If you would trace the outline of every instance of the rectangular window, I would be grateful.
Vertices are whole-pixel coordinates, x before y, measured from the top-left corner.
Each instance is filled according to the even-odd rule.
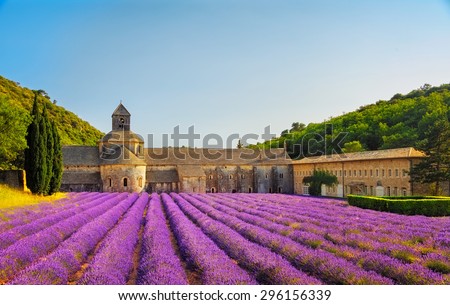
[[[303,186],[303,194],[305,195],[309,195],[309,186]]]
[[[382,177],[386,176],[385,175],[385,171],[386,170],[382,169]]]

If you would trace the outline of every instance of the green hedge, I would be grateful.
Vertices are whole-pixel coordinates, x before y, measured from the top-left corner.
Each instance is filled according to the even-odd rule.
[[[348,203],[353,206],[379,211],[390,212],[399,214],[410,215],[441,216],[450,216],[450,197],[438,197],[426,196],[420,197],[416,196],[412,197],[372,197],[366,196],[348,195]]]

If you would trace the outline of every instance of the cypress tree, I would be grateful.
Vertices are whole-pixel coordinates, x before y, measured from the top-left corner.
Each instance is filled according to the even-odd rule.
[[[36,160],[35,164],[37,165],[36,183],[37,183],[38,194],[46,194],[48,184],[47,158],[47,125],[44,117],[40,115],[38,125],[39,125],[39,129],[38,146],[36,152]]]
[[[39,123],[40,117],[38,108],[37,97],[37,93],[35,92],[34,100],[32,109],[31,113],[32,121],[28,127],[26,139],[27,143],[27,147],[25,150],[25,162],[26,180],[27,186],[31,191],[33,193],[38,193],[39,191],[38,177],[39,159],[40,159],[38,150],[40,134],[39,129]]]
[[[55,124],[52,121],[51,124],[52,132],[54,144],[53,149],[53,166],[52,168],[53,174],[51,178],[49,194],[52,194],[59,191],[61,183],[63,166],[62,161],[62,155],[61,142],[59,134]]]
[[[25,152],[25,165],[27,185],[31,192],[37,194],[46,194],[47,166],[47,136],[45,118],[39,114],[38,99],[39,91],[35,91],[34,101],[31,113],[32,121],[28,128],[26,138],[28,147]]]
[[[42,114],[42,118],[45,130],[45,139],[44,139],[46,147],[46,173],[43,185],[44,194],[50,194],[50,182],[53,175],[54,141],[52,126],[51,122],[49,121],[46,104],[44,103]]]

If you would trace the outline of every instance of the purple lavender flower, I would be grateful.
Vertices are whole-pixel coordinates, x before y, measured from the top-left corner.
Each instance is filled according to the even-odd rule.
[[[319,284],[322,282],[296,269],[287,261],[265,248],[250,242],[244,238],[239,234],[225,225],[212,219],[194,207],[188,202],[180,196],[176,194],[172,194],[175,200],[184,213],[185,213],[197,223],[205,233],[209,236],[231,257],[237,260],[243,266],[255,275],[258,281],[268,284]],[[258,234],[258,232],[253,233]]]
[[[185,216],[173,201],[171,197],[166,194],[162,194],[162,199],[174,234],[176,238],[181,252],[189,265],[194,267],[201,272],[202,284],[256,284],[254,278],[241,268],[207,237],[202,231]]]
[[[97,206],[59,222],[41,231],[26,237],[13,244],[7,248],[0,251],[0,282],[5,282],[11,279],[12,276],[29,265],[40,257],[47,254],[58,246],[65,239],[75,232],[81,227],[107,211],[128,195],[126,194],[121,194],[112,198]]]
[[[146,223],[143,236],[143,240],[142,255],[139,268],[137,283],[147,285],[181,285],[188,284],[187,277],[180,260],[177,256],[171,242],[169,229],[166,223],[166,219],[163,213],[161,202],[159,196],[153,192],[150,202],[146,218]]]
[[[96,284],[109,285],[107,284],[123,285],[127,283],[131,271],[133,267],[133,256],[136,245],[138,241],[138,233],[140,228],[144,210],[148,202],[149,198],[147,193],[142,193],[139,199],[137,200],[126,214],[123,219],[106,237],[79,283],[84,284]]]

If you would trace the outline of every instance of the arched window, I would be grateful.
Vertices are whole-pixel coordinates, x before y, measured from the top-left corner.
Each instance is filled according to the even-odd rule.
[[[126,187],[128,186],[128,180],[129,179],[125,178],[123,180],[123,186]]]
[[[108,181],[109,187],[112,187],[112,179],[110,178],[108,178]]]
[[[142,177],[139,177],[138,180],[138,186],[141,187],[142,187],[142,183],[143,181]]]

